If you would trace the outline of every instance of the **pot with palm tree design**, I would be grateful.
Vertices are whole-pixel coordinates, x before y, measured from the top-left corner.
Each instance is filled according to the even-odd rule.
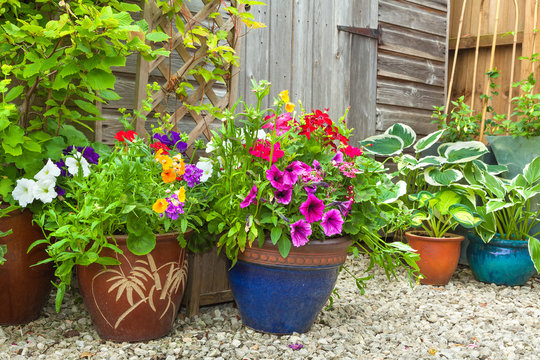
[[[77,272],[80,292],[98,333],[102,339],[116,341],[144,341],[164,336],[170,332],[177,314],[186,284],[187,274],[187,265],[186,250],[180,247],[177,238],[179,234],[156,234],[156,247],[149,253],[142,256],[134,255],[126,246],[126,236],[114,236],[123,255],[108,249],[108,256],[116,257],[122,264],[104,267],[95,263],[89,266],[77,266]]]

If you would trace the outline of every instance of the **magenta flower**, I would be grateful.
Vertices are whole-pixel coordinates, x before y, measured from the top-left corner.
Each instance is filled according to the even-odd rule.
[[[284,189],[288,187],[284,182],[284,173],[280,170],[274,165],[272,165],[272,166],[266,173],[266,178],[269,180],[271,184],[275,189],[280,190]]]
[[[331,236],[341,234],[344,221],[338,209],[332,209],[325,213],[322,218],[321,225],[326,236]]]
[[[304,216],[309,223],[312,223],[318,221],[322,218],[325,206],[322,200],[319,200],[316,196],[312,194],[308,194],[308,197],[306,201],[300,205],[300,211]]]
[[[257,204],[257,198],[256,200],[257,192],[258,189],[257,189],[256,185],[253,185],[253,186],[249,193],[239,206],[242,208],[243,208],[247,207],[252,204]]]
[[[311,225],[304,220],[302,219],[290,225],[290,230],[291,238],[292,242],[295,247],[299,247],[305,245],[309,241],[309,237],[312,233]]]
[[[338,164],[343,162],[344,158],[343,153],[340,151],[339,150],[333,158],[332,157],[332,161],[331,159],[332,165],[336,166]]]
[[[315,194],[317,190],[317,186],[313,184],[309,184],[311,185],[305,185],[305,187],[304,188],[307,194]]]
[[[274,194],[277,201],[279,203],[286,205],[290,203],[292,195],[292,188],[286,188],[282,190],[276,190]]]
[[[348,200],[346,201],[335,201],[329,204],[328,207],[332,207],[334,206],[338,208],[341,213],[342,213],[343,217],[347,217],[348,214],[351,209],[352,204],[352,200]]]
[[[300,176],[303,172],[303,167],[301,162],[299,161],[294,161],[286,167],[283,173],[284,173],[284,184],[288,186],[293,186],[298,180],[299,174]]]
[[[292,119],[292,118],[289,113],[284,113],[279,116],[274,121],[275,115],[268,116],[264,119],[269,121],[261,127],[264,129],[270,128],[274,128],[276,131],[276,133],[279,137],[291,128],[289,124],[289,123]]]

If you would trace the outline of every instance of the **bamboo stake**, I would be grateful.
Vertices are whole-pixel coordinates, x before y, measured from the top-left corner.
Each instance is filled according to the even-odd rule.
[[[460,19],[458,29],[455,52],[454,53],[454,58],[452,66],[451,79],[450,77],[447,99],[444,112],[447,115],[449,106],[453,84],[459,49],[460,42],[461,38],[462,28],[467,0],[463,0],[463,2]]]
[[[474,110],[475,97],[476,91],[476,81],[477,75],[478,59],[479,53],[480,37],[482,21],[484,13],[484,8],[483,8],[485,0],[482,0],[480,7],[479,17],[477,31],[477,37],[475,51],[475,55],[473,71],[473,82],[472,86],[471,105],[471,110]]]
[[[514,0],[515,14],[515,21],[513,42],[512,53],[512,59],[510,71],[509,91],[507,109],[507,119],[510,119],[511,115],[511,109],[512,99],[514,76],[515,63],[517,44],[517,37],[519,17],[517,0]]]
[[[492,44],[491,51],[490,63],[489,68],[490,72],[493,68],[494,60],[497,37],[498,24],[499,20],[499,16],[500,4],[501,0],[497,0],[496,7],[496,14],[494,27]],[[480,130],[479,141],[483,142],[485,124],[485,120],[487,109],[487,99],[484,99],[484,103],[482,111],[482,117],[481,121]],[[490,87],[490,83],[489,78],[487,82],[486,80],[486,85],[484,94],[488,93]]]

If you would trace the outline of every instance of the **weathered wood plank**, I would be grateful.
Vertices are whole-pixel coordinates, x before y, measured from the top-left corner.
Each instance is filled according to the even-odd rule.
[[[407,0],[408,2],[416,4],[425,7],[441,11],[446,13],[448,5],[448,1],[451,1],[449,0]]]
[[[477,39],[476,36],[472,36],[467,34],[467,35],[461,37],[459,47],[461,49],[473,49],[476,47],[476,43]],[[513,35],[506,33],[497,34],[497,46],[509,45],[513,45]],[[479,47],[487,47],[492,45],[493,34],[480,35]],[[457,38],[450,38],[449,41],[449,47],[452,51],[456,48]],[[525,34],[521,31],[517,33],[517,43],[520,44],[523,42],[524,35]]]
[[[292,14],[293,6],[293,1],[279,1],[271,3],[271,16],[269,25],[269,29],[280,29],[277,31],[270,31],[270,42],[271,50],[269,53],[269,66],[268,79],[272,79],[272,86],[269,97],[270,102],[275,96],[276,98],[281,90],[290,90],[292,83],[292,50],[293,18]]]
[[[405,107],[393,106],[378,104],[377,107],[377,123],[376,128],[378,132],[384,131],[392,125],[399,122],[411,126],[418,135],[425,135],[437,129],[437,124],[431,124],[432,118],[431,120],[432,111],[426,110],[414,109]]]
[[[292,101],[296,101],[301,100],[305,107],[309,109],[313,106],[312,97],[313,72],[306,68],[306,61],[310,61],[313,57],[313,39],[314,33],[313,10],[314,2],[301,0],[294,0],[293,17],[292,62],[292,67],[291,71],[292,81],[290,92],[290,97]]]
[[[417,5],[395,0],[380,0],[379,13],[379,21],[383,23],[392,24],[415,30],[421,31],[432,34],[444,37],[446,36],[446,13],[434,12],[429,12],[419,8]]]
[[[403,82],[393,79],[387,79],[379,78],[377,85],[377,103],[379,104],[394,105],[428,110],[432,110],[434,105],[436,106],[440,106],[444,104],[444,93],[441,87],[426,85],[417,83]]]
[[[446,46],[446,41],[445,37],[441,37],[409,29],[388,24],[385,24],[382,30],[382,45],[378,46],[380,50],[393,51],[399,53],[438,61],[445,62]]]
[[[415,82],[443,87],[445,86],[444,79],[445,69],[444,62],[438,62],[430,60],[406,57],[402,55],[382,52],[379,52],[377,61],[378,65],[378,75],[381,76],[390,77]]]

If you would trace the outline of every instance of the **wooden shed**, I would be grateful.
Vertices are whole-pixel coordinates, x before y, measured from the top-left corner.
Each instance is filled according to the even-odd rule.
[[[425,134],[435,129],[430,119],[434,105],[439,106],[444,104],[446,86],[448,17],[448,0],[326,0],[308,1],[296,0],[291,1],[269,1],[267,6],[252,8],[257,20],[266,23],[269,28],[256,30],[245,37],[241,49],[242,63],[240,75],[239,93],[243,98],[252,99],[250,92],[251,79],[268,79],[273,85],[271,95],[276,96],[282,89],[288,89],[292,100],[301,100],[306,109],[319,108],[330,108],[331,117],[338,118],[351,105],[348,118],[349,126],[355,128],[356,139],[360,139],[384,130],[395,122],[402,122],[411,126],[420,134]]]

